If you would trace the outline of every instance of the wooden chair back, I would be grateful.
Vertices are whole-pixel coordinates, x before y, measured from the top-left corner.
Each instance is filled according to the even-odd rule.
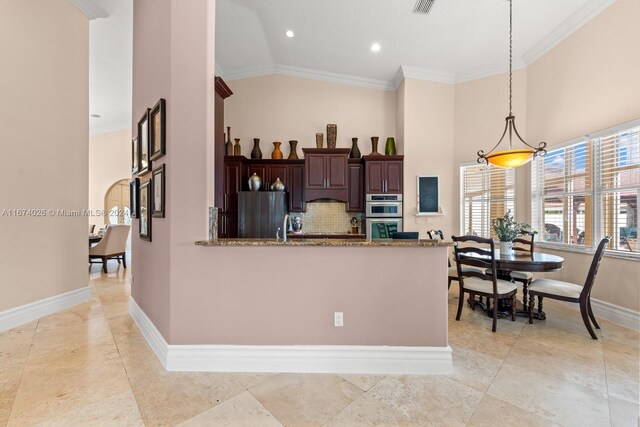
[[[464,277],[477,277],[483,280],[487,280],[492,282],[494,295],[497,294],[497,272],[495,256],[495,244],[493,239],[467,235],[468,236],[451,236],[454,243],[454,255],[457,267],[460,284],[464,287]],[[483,269],[481,270],[469,270],[463,271],[462,265],[469,265]],[[466,254],[473,254],[480,255],[472,258],[463,256]],[[487,270],[489,274],[484,273]]]
[[[601,240],[595,253],[582,291],[580,295],[580,300],[584,300],[584,299],[589,297],[595,280],[604,251],[611,240],[611,236],[606,236]]]
[[[442,231],[440,230],[431,230],[427,231],[428,238],[431,240],[444,240],[444,236]]]
[[[512,241],[513,244],[512,249],[516,255],[522,255],[533,254],[534,250],[534,243],[535,233],[531,232],[528,232],[524,235]]]

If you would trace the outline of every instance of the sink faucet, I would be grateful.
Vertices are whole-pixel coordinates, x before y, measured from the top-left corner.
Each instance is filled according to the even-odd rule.
[[[283,221],[282,232],[283,230],[283,242],[287,242],[287,233],[291,227],[291,220],[289,214],[285,214]]]

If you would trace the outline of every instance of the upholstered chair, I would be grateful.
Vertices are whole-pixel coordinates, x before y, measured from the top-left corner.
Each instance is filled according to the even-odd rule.
[[[107,273],[107,260],[112,259],[116,259],[119,264],[121,260],[125,269],[126,267],[126,261],[125,257],[126,245],[130,229],[130,225],[108,225],[106,229],[105,234],[101,240],[95,245],[89,249],[89,262],[94,264],[94,260],[100,260],[98,262],[102,262],[104,273]]]

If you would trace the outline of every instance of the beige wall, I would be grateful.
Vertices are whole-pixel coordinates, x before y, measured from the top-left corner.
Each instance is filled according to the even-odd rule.
[[[0,68],[0,200],[0,209],[82,209],[87,207],[88,181],[88,20],[65,0],[21,0],[0,2],[0,50],[3,64]],[[24,216],[20,217],[0,216],[0,259],[2,263],[2,279],[0,283],[0,311],[19,306],[87,286],[87,218],[54,216],[47,213],[44,217]]]
[[[612,5],[537,61],[528,67],[527,88],[527,136],[532,141],[545,140],[552,146],[606,128],[640,118],[640,27],[637,22],[640,15],[640,3],[636,0],[618,0]],[[634,310],[640,310],[640,261],[617,259],[605,256],[599,272],[598,281],[593,290],[593,297],[611,303]],[[566,259],[566,268],[557,276],[563,280],[579,283],[584,282],[591,255],[561,252]]]
[[[123,179],[130,179],[131,173],[131,130],[121,131],[91,136],[89,140],[89,209],[93,212],[104,210],[104,198],[106,193],[113,184]],[[105,216],[89,216],[89,223],[101,228],[106,222]]]
[[[315,134],[319,132],[325,133],[324,146],[326,148],[326,124],[331,123],[337,124],[337,148],[348,148],[352,146],[351,137],[358,137],[358,145],[363,155],[371,153],[370,136],[380,136],[378,151],[383,150],[386,137],[396,135],[396,95],[392,92],[362,88],[308,79],[274,74],[270,75],[231,81],[227,82],[234,94],[225,101],[225,126],[231,126],[231,138],[241,138],[242,154],[249,158],[253,145],[253,138],[259,137],[263,158],[270,158],[274,141],[282,142],[282,150],[285,157],[290,153],[288,140],[298,140],[298,155],[302,157],[301,147],[315,147]]]
[[[426,238],[426,231],[432,229],[440,229],[448,236],[454,233],[455,215],[455,205],[457,201],[457,192],[454,186],[455,168],[452,168],[454,149],[454,86],[450,84],[437,83],[410,79],[406,79],[403,84],[404,97],[403,113],[404,181],[404,212],[403,219],[405,231],[421,231],[421,238]],[[436,175],[440,177],[440,200],[443,216],[416,217],[417,209],[417,179],[418,175]]]

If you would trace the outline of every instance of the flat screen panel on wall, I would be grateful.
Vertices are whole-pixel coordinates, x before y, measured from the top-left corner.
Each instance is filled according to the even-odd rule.
[[[437,215],[441,214],[440,208],[439,189],[439,176],[418,176],[417,180],[418,202],[418,214],[429,215]]]

